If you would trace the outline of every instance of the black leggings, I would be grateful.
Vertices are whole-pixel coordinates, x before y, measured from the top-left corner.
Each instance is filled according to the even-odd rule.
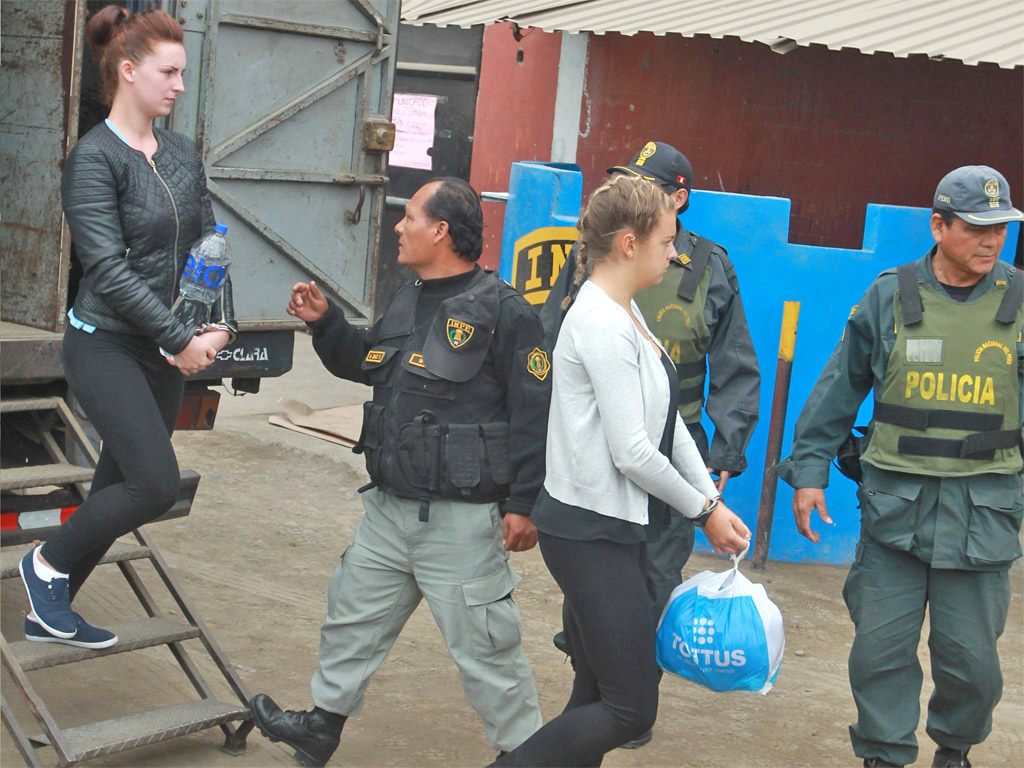
[[[571,696],[562,714],[547,723],[524,743],[495,762],[495,766],[600,766],[605,753],[647,732],[655,723],[658,700],[658,674],[655,656],[655,629],[646,588],[646,543],[622,544],[605,540],[576,541],[539,533],[539,545],[546,564],[565,596],[565,629],[575,656],[575,677]]]
[[[184,381],[183,375],[163,358],[156,343],[148,339],[97,330],[91,334],[70,326],[63,337],[62,356],[64,371],[71,390],[103,441],[89,496],[43,546],[42,557],[59,571],[69,573],[72,599],[114,540],[163,514],[176,502],[181,475],[170,440],[180,407]]]

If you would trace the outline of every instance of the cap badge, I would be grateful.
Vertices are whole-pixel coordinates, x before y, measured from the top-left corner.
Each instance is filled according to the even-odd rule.
[[[547,353],[536,346],[527,356],[527,370],[540,381],[545,380],[551,368],[551,365]]]
[[[985,194],[990,197],[998,198],[999,194],[999,184],[997,179],[993,178],[986,181],[984,187]]]
[[[447,337],[452,347],[456,349],[468,342],[475,330],[473,326],[455,319],[449,318],[447,321]]]
[[[655,154],[657,147],[656,142],[650,141],[645,145],[641,151],[635,164],[638,166],[643,166],[646,160]]]

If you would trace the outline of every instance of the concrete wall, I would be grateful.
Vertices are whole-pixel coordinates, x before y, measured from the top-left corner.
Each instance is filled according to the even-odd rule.
[[[784,197],[792,201],[789,235],[792,242],[848,248],[860,247],[867,203],[926,207],[941,175],[962,164],[989,164],[1006,174],[1018,205],[1024,200],[1024,86],[1021,67],[1006,71],[993,65],[967,66],[958,62],[864,54],[853,50],[830,51],[818,45],[779,55],[760,44],[644,33],[629,37],[613,34],[589,37],[576,158],[584,175],[584,193],[598,185],[608,165],[626,161],[649,139],[668,141],[683,150],[694,164],[696,189]],[[510,24],[496,24],[485,31],[471,180],[478,189],[506,190],[512,160],[550,160],[561,35],[528,28],[516,42]],[[502,213],[496,204],[488,204],[486,264],[496,264]]]
[[[527,30],[521,41],[515,41],[510,24],[497,24],[485,28],[482,54],[470,182],[479,191],[507,191],[511,163],[520,160],[550,160],[558,67],[561,45],[561,33],[548,34],[538,30]],[[484,202],[484,251],[480,265],[491,270],[497,267],[501,248],[504,204]]]

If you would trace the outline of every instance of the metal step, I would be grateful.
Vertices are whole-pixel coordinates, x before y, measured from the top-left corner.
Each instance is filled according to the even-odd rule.
[[[61,486],[91,480],[94,472],[93,467],[84,467],[63,463],[54,463],[0,469],[0,490],[10,490],[32,488],[53,485]]]
[[[114,563],[141,559],[149,557],[150,549],[134,542],[116,540],[104,557],[100,560],[100,564]],[[0,579],[14,578],[19,576],[18,566],[28,550],[23,547],[11,547],[0,551]]]
[[[74,762],[95,758],[192,733],[235,720],[248,720],[251,716],[246,706],[237,703],[231,704],[211,699],[207,699],[98,722],[62,731],[61,735],[75,756]]]
[[[54,397],[40,397],[36,398],[18,398],[3,400],[0,404],[0,413],[53,410],[59,407],[58,402],[62,398]]]
[[[198,637],[200,632],[197,627],[161,618],[149,618],[116,624],[105,627],[118,636],[118,643],[108,648],[96,650],[85,649],[61,643],[45,643],[23,640],[11,643],[10,648],[24,670],[29,671],[132,651]]]

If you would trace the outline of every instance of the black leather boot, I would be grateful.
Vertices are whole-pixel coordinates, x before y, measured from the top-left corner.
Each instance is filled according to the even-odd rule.
[[[967,758],[968,750],[960,750],[944,747],[939,747],[936,752],[932,764],[932,768],[971,768],[971,764]]]
[[[267,694],[255,695],[250,702],[250,707],[256,726],[263,735],[273,742],[282,742],[295,749],[295,759],[303,766],[310,768],[323,768],[338,747],[342,730],[346,717],[315,707],[310,711],[283,711]]]

